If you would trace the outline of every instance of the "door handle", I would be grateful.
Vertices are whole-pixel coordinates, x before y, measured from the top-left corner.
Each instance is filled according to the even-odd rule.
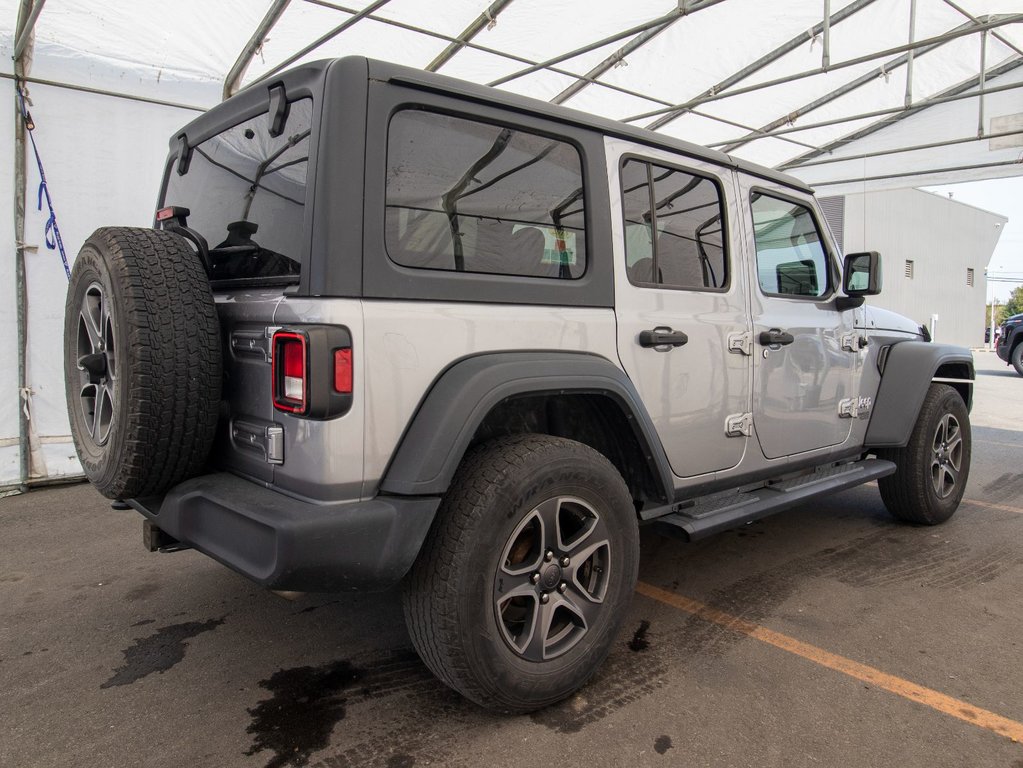
[[[790,344],[794,342],[793,334],[775,328],[766,331],[762,331],[759,335],[759,343],[764,346],[781,346]]]
[[[679,347],[685,345],[688,341],[688,335],[681,331],[675,331],[669,327],[658,327],[653,329],[641,331],[639,335],[639,345],[646,348],[667,346],[674,347]]]

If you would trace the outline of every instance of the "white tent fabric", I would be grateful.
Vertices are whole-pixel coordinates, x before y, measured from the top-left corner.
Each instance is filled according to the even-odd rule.
[[[436,71],[658,130],[798,174],[828,194],[1023,174],[1023,0],[555,0],[177,0],[173,3],[143,0],[97,3],[92,0],[47,0],[36,22],[26,70],[33,117],[65,243],[72,258],[92,229],[105,224],[149,224],[170,134],[200,111],[220,101],[227,77],[270,8],[284,8],[245,69],[240,85],[252,84],[287,62],[360,54]],[[23,400],[15,365],[0,366],[0,488],[19,480],[18,412],[27,403],[31,417],[34,475],[49,479],[79,472],[65,416],[60,353],[65,278],[58,257],[41,247],[27,252],[28,386]],[[0,224],[0,322],[16,327],[13,220],[5,216]],[[29,0],[0,0],[0,89],[14,104],[13,60],[18,12]],[[38,173],[29,154],[24,241],[40,246],[46,215],[34,210]],[[13,119],[0,128],[0,163],[14,167]],[[5,361],[17,359],[16,337],[7,333],[0,343]],[[14,210],[13,183],[0,190],[0,204]],[[979,88],[983,68],[985,98],[961,98]]]

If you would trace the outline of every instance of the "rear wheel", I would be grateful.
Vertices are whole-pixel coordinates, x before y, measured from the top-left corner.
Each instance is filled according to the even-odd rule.
[[[631,497],[619,473],[604,456],[578,442],[539,435],[525,435],[493,441],[467,457],[443,503],[428,540],[405,585],[404,609],[411,638],[424,661],[443,682],[484,707],[507,713],[529,712],[558,701],[581,687],[607,655],[616,635],[635,586],[638,560],[638,529]]]
[[[115,227],[98,229],[86,242],[74,263],[65,311],[64,355],[66,394],[71,430],[85,476],[108,498],[132,498],[158,494],[202,470],[212,444],[218,416],[221,385],[221,346],[217,316],[206,274],[198,258],[184,240],[175,234],[149,229]]]
[[[944,522],[954,514],[962,498],[969,473],[971,457],[971,435],[968,411],[959,393],[953,387],[943,384],[931,384],[908,443],[904,448],[880,450],[878,456],[892,461],[898,466],[895,473],[878,481],[884,504],[894,516],[905,521],[932,525]]]

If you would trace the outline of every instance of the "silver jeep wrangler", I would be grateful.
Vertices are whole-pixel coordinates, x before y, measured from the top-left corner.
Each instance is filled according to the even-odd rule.
[[[154,228],[100,228],[78,255],[66,307],[65,356],[68,407],[81,465],[101,494],[126,501],[144,516],[144,539],[151,550],[194,547],[268,588],[284,591],[380,590],[402,583],[408,631],[423,660],[440,679],[475,702],[503,712],[527,712],[562,699],[583,685],[608,653],[636,584],[640,524],[693,540],[876,478],[884,504],[898,519],[940,524],[957,510],[969,473],[973,363],[968,350],[935,344],[911,321],[864,304],[881,286],[877,253],[838,254],[811,189],[791,177],[683,141],[499,91],[355,56],[302,66],[237,95],[198,118],[173,137]]]

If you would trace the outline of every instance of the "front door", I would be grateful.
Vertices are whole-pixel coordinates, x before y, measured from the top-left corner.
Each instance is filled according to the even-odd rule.
[[[611,138],[607,142],[614,240],[616,303],[619,357],[624,368],[639,391],[653,421],[674,473],[683,478],[735,467],[743,458],[749,433],[750,375],[747,300],[747,280],[741,256],[740,226],[734,203],[735,188],[730,170]]]
[[[853,310],[838,310],[835,299],[841,281],[834,250],[828,243],[810,196],[794,196],[793,191],[740,175],[739,190],[747,223],[747,249],[750,254],[750,279],[754,345],[753,416],[756,434],[765,457],[773,459],[844,443],[851,429],[858,364],[858,338],[853,332]]]

